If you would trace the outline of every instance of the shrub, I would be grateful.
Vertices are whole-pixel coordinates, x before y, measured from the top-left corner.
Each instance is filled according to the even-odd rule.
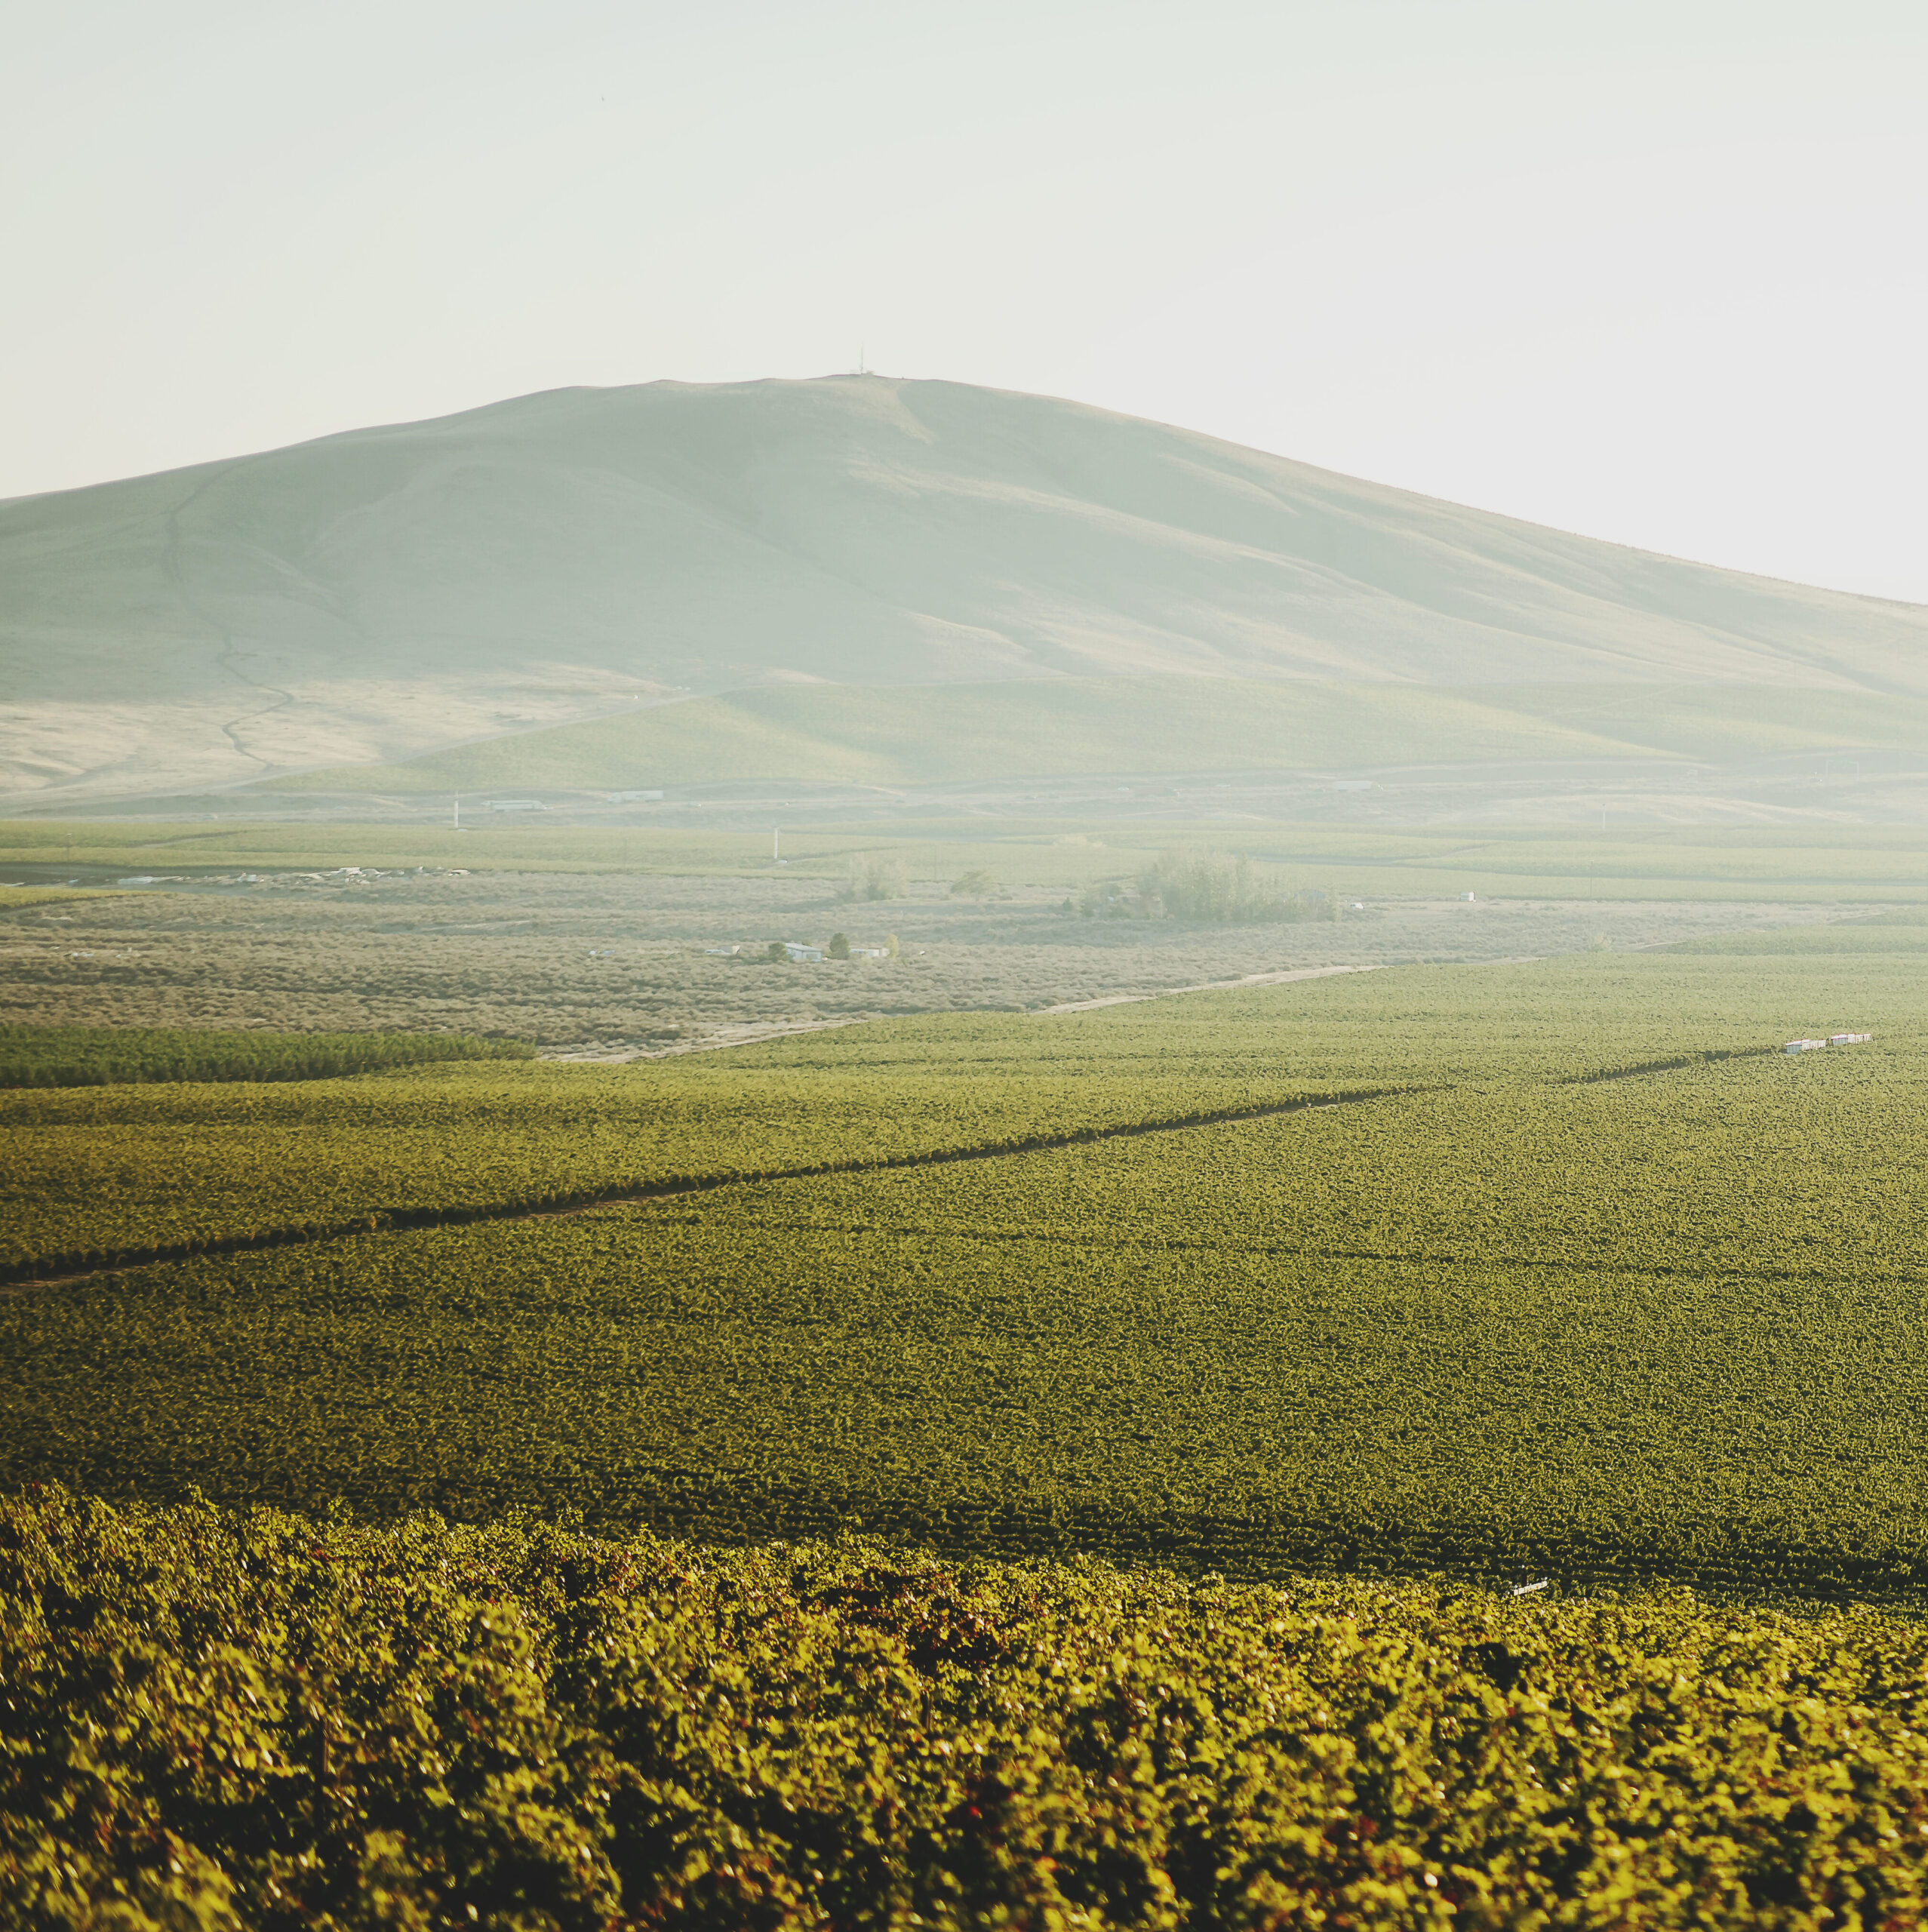
[[[886,854],[855,855],[850,860],[840,897],[851,901],[876,902],[903,897],[908,890],[908,878],[903,860]]]

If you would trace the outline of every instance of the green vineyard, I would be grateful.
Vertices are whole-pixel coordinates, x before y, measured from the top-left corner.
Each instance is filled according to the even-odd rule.
[[[1581,957],[1500,968],[1425,968],[1072,1014],[944,1016],[883,1023],[635,1067],[460,1062],[365,1074],[351,1088],[282,1084],[79,1088],[0,1093],[0,1174],[6,1193],[0,1279],[326,1232],[467,1220],[494,1212],[583,1204],[654,1188],[801,1171],[866,1168],[977,1149],[1023,1149],[1127,1128],[1228,1118],[1315,1100],[1404,1088],[1558,1084],[1751,1054],[1849,1008],[1888,1035],[1919,1011],[1909,985],[1895,982],[1893,952],[1917,971],[1928,933],[1897,928],[1886,954],[1733,961],[1717,957]]]
[[[1906,1927],[1923,1921],[1928,1860],[1928,924],[1905,912],[1850,926],[1477,968],[1419,967],[1085,1011],[899,1020],[629,1067],[494,1058],[364,1067],[353,1078],[72,1082],[1,1094],[0,1911],[48,1927]],[[1872,1040],[1790,1057],[1782,1043],[1839,1031]]]
[[[520,1506],[724,1540],[863,1530],[949,1549],[1105,1554],[1256,1577],[1303,1571],[1546,1574],[1595,1584],[1659,1577],[1783,1596],[1911,1598],[1928,1584],[1928,1386],[1919,1348],[1928,1302],[1928,1170],[1917,1137],[1928,1066],[1923,927],[1897,923],[1785,946],[1396,971],[1078,1014],[899,1021],[645,1066],[426,1066],[327,1087],[146,1088],[16,1094],[6,1102],[12,1272],[46,1278],[0,1300],[0,1475],[136,1498],[201,1491],[226,1501],[486,1517]],[[1778,1043],[1852,1024],[1872,1044],[1789,1059]],[[171,1248],[183,1258],[139,1269],[111,1264]]]
[[[385,1528],[269,1512],[105,1509],[51,1491],[0,1506],[0,1591],[8,1751],[0,1760],[0,1894],[18,1924],[265,1928],[379,1924],[742,1928],[843,1925],[1440,1928],[1917,1926],[1928,1912],[1928,1635],[1914,1617],[1708,1607],[1682,1595],[1589,1601],[1351,1581],[1250,1586],[1093,1564],[945,1564],[860,1540],[736,1553],[506,1523],[470,1531],[420,1518]]]
[[[321,1079],[423,1063],[531,1059],[534,1049],[524,1044],[449,1035],[312,1034],[155,1029],[32,1026],[0,1024],[0,1088],[51,1088],[161,1082],[225,1082]]]

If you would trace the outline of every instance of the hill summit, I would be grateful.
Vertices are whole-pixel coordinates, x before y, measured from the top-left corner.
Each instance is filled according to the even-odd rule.
[[[1219,680],[1417,687],[1716,685],[1880,696],[1928,696],[1928,609],[1786,584],[1564,534],[1081,405],[942,382],[837,376],[813,380],[561,389],[420,423],[364,429],[268,453],[0,504],[0,654],[12,703],[0,728],[0,780],[19,800],[232,783],[323,766],[392,762],[495,735],[634,712],[639,703],[785,687],[996,685],[1017,706],[1038,681]]]

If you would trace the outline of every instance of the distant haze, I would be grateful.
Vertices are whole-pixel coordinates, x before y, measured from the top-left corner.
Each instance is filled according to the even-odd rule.
[[[1142,748],[1160,704],[1148,678],[1211,681],[1186,729],[1212,763],[1213,704],[1251,764],[1318,764],[1330,695],[1252,710],[1253,684],[1454,691],[1579,686],[1619,692],[1603,715],[1626,720],[1625,687],[1763,691],[1916,711],[1928,694],[1928,610],[1746,577],[1497,518],[1087,405],[955,384],[851,376],[808,382],[561,390],[431,422],[371,429],[188,470],[0,505],[0,759],[16,792],[226,784],[314,767],[404,759],[472,740],[746,688],[1001,687],[992,740],[1058,720],[1017,768],[1049,768],[1068,725],[1055,686],[1128,681],[1128,724],[1112,699],[1081,698],[1079,769],[1105,765],[1105,734]],[[644,756],[687,777],[744,776],[741,740],[720,739],[706,769],[666,716]],[[949,768],[952,725],[930,709],[895,725],[901,770]],[[1396,728],[1404,760],[1429,755],[1424,711],[1403,705]],[[1434,706],[1440,731],[1487,729],[1450,703]],[[801,740],[776,775],[810,776],[813,758]],[[1357,731],[1349,759],[1394,755]],[[566,747],[549,775],[572,783]]]
[[[810,377],[856,366],[1078,398],[1447,499],[1720,565],[1887,596],[1928,599],[1928,11],[1915,0],[1631,0],[1606,7],[1520,0],[1004,0],[660,4],[659,0],[340,0],[327,7],[71,0],[12,11],[0,76],[0,497],[68,488],[574,385]]]

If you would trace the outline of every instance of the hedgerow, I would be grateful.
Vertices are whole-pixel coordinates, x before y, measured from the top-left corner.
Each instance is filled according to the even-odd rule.
[[[1861,1611],[1792,1614],[1663,1597],[1547,1601],[1448,1586],[1309,1580],[1251,1586],[1094,1564],[953,1564],[866,1539],[727,1552],[644,1537],[611,1543],[521,1518],[459,1529],[423,1516],[386,1528],[267,1512],[112,1508],[52,1489],[0,1504],[0,1903],[10,1924],[66,1927],[495,1927],[764,1928],[866,1925],[1222,1927],[1902,1927],[1928,1912],[1928,1635],[1917,1622]]]

